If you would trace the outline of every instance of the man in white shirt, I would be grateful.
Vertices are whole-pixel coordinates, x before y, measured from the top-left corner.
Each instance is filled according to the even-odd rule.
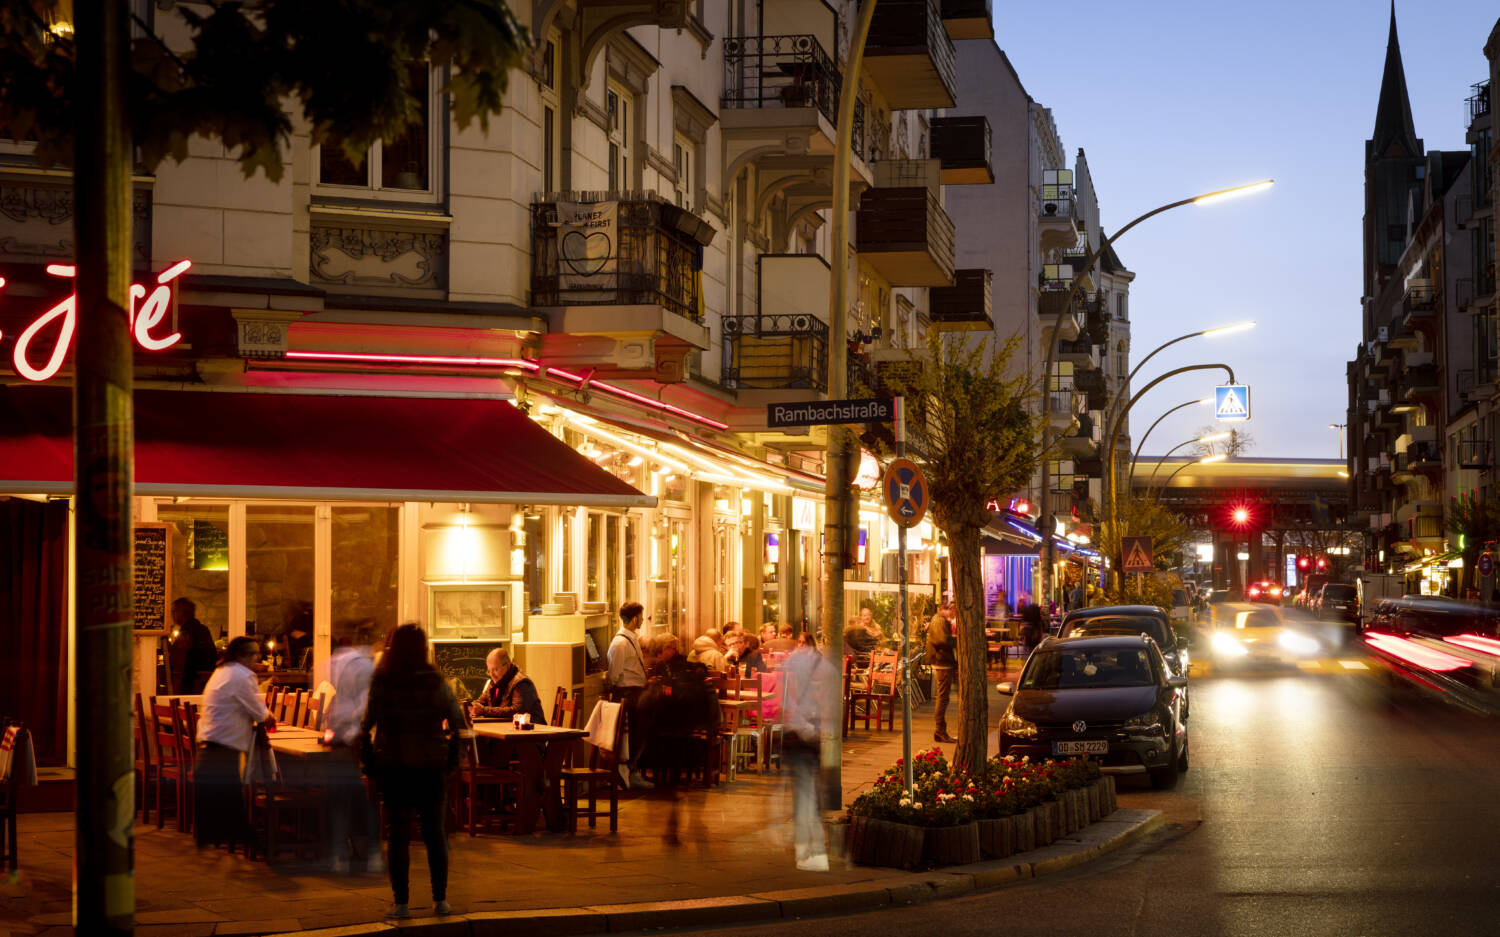
[[[328,817],[329,847],[327,853],[329,870],[340,873],[348,871],[352,844],[354,859],[362,861],[371,872],[384,870],[380,854],[378,816],[365,788],[357,748],[367,704],[374,663],[372,643],[374,622],[359,625],[350,644],[334,651],[329,661],[329,679],[334,688],[334,696],[325,705],[322,726],[338,750],[331,752],[326,765],[325,781],[330,795]]]
[[[622,605],[619,611],[622,626],[613,638],[607,651],[607,679],[612,699],[623,704],[626,717],[629,743],[629,767],[627,785],[632,788],[649,789],[654,786],[641,775],[638,767],[641,750],[645,742],[645,727],[637,709],[637,702],[647,683],[645,659],[638,635],[644,617],[641,603],[632,601]]]
[[[200,849],[210,844],[248,842],[250,833],[243,797],[244,756],[252,749],[256,724],[276,725],[264,702],[251,667],[260,657],[260,647],[254,637],[240,636],[230,642],[223,661],[216,667],[205,688],[198,724],[194,779],[195,835]]]

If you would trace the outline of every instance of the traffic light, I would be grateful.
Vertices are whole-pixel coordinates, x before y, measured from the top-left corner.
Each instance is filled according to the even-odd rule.
[[[1322,572],[1327,571],[1327,560],[1323,557],[1317,557],[1316,564],[1317,571]]]
[[[1296,562],[1296,566],[1299,571],[1305,571],[1309,569],[1310,563],[1310,559],[1306,556],[1302,556],[1298,555]]]

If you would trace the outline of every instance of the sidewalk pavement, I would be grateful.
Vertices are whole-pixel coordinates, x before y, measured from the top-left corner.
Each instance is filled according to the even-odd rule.
[[[459,914],[433,919],[423,847],[413,846],[411,871],[413,920],[394,925],[382,922],[391,892],[384,874],[341,875],[254,862],[216,850],[197,854],[188,835],[139,824],[135,830],[136,933],[142,937],[208,937],[323,931],[319,937],[384,933],[460,935],[501,934],[513,937],[714,925],[852,911],[884,904],[923,901],[1054,872],[1089,860],[1161,825],[1159,812],[1124,809],[1049,847],[1000,861],[919,873],[852,865],[833,858],[829,873],[802,872],[794,868],[791,799],[787,773],[745,774],[712,790],[690,789],[680,797],[679,845],[663,839],[673,802],[667,793],[629,791],[620,806],[620,831],[610,835],[607,820],[575,837],[553,832],[520,837],[452,835],[448,900]],[[73,816],[55,813],[22,815],[20,825],[22,868],[14,880],[0,880],[0,934],[70,936]],[[901,732],[856,731],[845,742],[843,776],[846,805],[901,754]],[[933,726],[930,702],[913,714],[913,751],[932,746]],[[997,724],[1001,703],[991,700],[991,725]]]

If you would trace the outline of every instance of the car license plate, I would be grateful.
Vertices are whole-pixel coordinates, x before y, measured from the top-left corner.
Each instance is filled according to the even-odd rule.
[[[1076,741],[1057,741],[1052,744],[1052,753],[1056,755],[1065,755],[1088,754],[1103,755],[1108,753],[1108,740],[1078,740]]]

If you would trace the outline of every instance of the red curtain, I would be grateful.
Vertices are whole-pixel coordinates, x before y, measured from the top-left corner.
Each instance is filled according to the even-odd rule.
[[[0,638],[0,714],[21,720],[31,731],[38,763],[61,764],[66,762],[67,706],[67,503],[62,501],[39,503],[15,498],[0,501]]]

